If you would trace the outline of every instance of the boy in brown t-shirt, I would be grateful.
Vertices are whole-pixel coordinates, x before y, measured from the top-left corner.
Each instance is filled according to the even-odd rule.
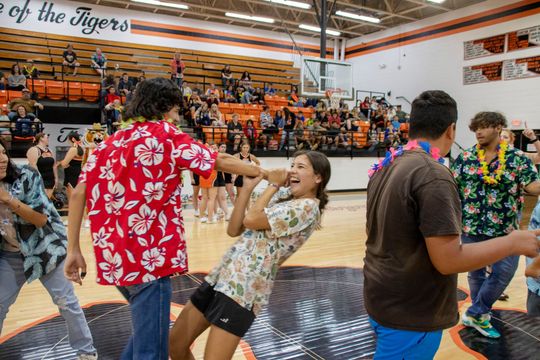
[[[439,155],[447,155],[455,138],[457,111],[456,101],[443,91],[425,91],[412,104],[410,128],[411,143],[405,149],[397,149],[396,154],[375,167],[368,185],[367,210],[367,246],[364,270],[364,295],[365,305],[377,336],[377,346],[375,359],[407,358],[413,355],[420,358],[433,358],[439,346],[443,329],[453,326],[458,320],[456,293],[457,287],[457,273],[485,266],[511,254],[529,254],[533,256],[538,252],[539,243],[535,235],[540,232],[515,231],[506,236],[497,238],[477,244],[460,245],[461,223],[461,208],[457,186],[448,168],[440,163]]]

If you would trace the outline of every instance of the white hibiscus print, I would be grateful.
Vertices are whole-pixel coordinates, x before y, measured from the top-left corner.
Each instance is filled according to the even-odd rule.
[[[104,227],[101,227],[97,233],[96,232],[92,233],[93,245],[98,247],[104,249],[110,246],[113,247],[111,246],[113,245],[108,243],[108,239],[110,238],[111,234],[106,232]]]
[[[149,182],[145,184],[145,188],[143,189],[142,193],[145,198],[147,202],[149,202],[153,200],[160,200],[163,196],[163,189],[164,185],[163,182],[159,182],[153,183]]]
[[[105,249],[102,254],[105,261],[98,264],[99,268],[102,270],[102,274],[104,278],[107,282],[112,284],[117,282],[123,275],[122,262],[121,256],[117,253],[112,254],[109,249]]]
[[[186,267],[186,255],[184,251],[180,250],[178,250],[177,255],[176,257],[171,259],[171,261],[173,265],[173,267],[177,267],[184,268]]]
[[[114,174],[112,165],[110,160],[107,160],[106,165],[100,167],[101,174],[99,176],[100,179],[113,180],[114,180]]]
[[[128,224],[133,230],[137,235],[145,235],[149,230],[152,225],[153,221],[156,220],[157,215],[155,210],[151,210],[150,207],[143,203],[139,210],[139,214],[133,214],[129,216],[128,220]]]
[[[151,132],[147,131],[148,126],[141,126],[133,130],[130,140],[135,140],[139,139],[143,137],[147,137],[151,136]]]
[[[162,267],[165,261],[165,257],[163,255],[166,251],[163,249],[153,248],[145,251],[142,255],[141,265],[150,272],[154,271],[156,267]]]
[[[106,212],[109,214],[117,213],[123,206],[125,201],[124,195],[125,193],[125,187],[118,182],[108,182],[108,193],[104,194],[105,206]]]
[[[201,171],[205,171],[211,168],[214,161],[211,156],[211,152],[195,143],[191,144],[190,148],[185,149],[182,151],[181,158],[185,160],[190,161],[190,168],[192,169],[197,168],[201,170]]]
[[[145,140],[145,144],[140,144],[135,147],[135,155],[140,163],[145,166],[150,166],[159,165],[163,160],[164,151],[164,147],[162,143],[159,143],[157,139],[152,138],[148,138]]]

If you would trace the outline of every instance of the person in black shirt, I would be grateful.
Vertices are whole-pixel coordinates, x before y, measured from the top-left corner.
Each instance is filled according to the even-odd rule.
[[[68,67],[73,68],[73,76],[76,76],[78,68],[80,65],[77,61],[77,56],[75,52],[73,51],[73,47],[71,44],[67,44],[67,48],[63,53],[63,67]]]
[[[227,125],[228,133],[228,141],[233,142],[235,138],[235,135],[239,135],[242,136],[243,134],[243,129],[242,124],[238,121],[239,119],[239,115],[237,114],[233,114],[232,119]]]

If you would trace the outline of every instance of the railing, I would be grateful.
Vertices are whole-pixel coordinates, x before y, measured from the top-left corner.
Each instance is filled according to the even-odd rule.
[[[330,156],[362,157],[383,156],[391,145],[384,138],[384,134],[380,133],[377,140],[372,140],[368,138],[367,128],[362,128],[358,130],[306,130],[308,129],[286,131],[282,129],[267,130],[255,129],[256,135],[250,138],[244,133],[230,133],[226,127],[208,126],[182,126],[183,131],[205,142],[218,144],[225,143],[232,152],[239,151],[240,143],[247,142],[251,145],[253,153],[258,156],[284,156],[288,158],[297,150],[304,149],[320,151]],[[401,132],[400,143],[406,143],[408,136],[408,130]],[[238,134],[238,140],[234,141],[234,136]]]

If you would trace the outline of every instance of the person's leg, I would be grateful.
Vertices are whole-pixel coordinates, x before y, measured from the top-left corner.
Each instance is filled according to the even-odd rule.
[[[442,335],[442,331],[424,332],[410,331],[393,329],[385,327],[370,319],[370,322],[377,336],[376,353],[375,351],[374,360],[393,360],[397,359],[412,360],[424,360],[433,359],[440,345]]]
[[[76,76],[77,74],[78,69],[80,65],[78,62],[76,62],[73,67],[73,76]]]
[[[201,188],[202,197],[201,202],[199,207],[201,219],[201,222],[207,222],[209,218],[207,211],[209,212],[207,208],[208,208],[208,199],[209,195],[208,188]]]
[[[208,222],[210,223],[215,223],[214,214],[217,193],[217,189],[216,187],[212,187],[208,189],[207,188],[208,194],[208,201],[207,205],[208,217]]]
[[[483,315],[489,314],[493,305],[504,291],[512,279],[518,266],[519,260],[519,256],[509,256],[497,262],[492,265],[492,273],[484,282],[478,292],[477,296],[474,298],[472,306],[467,310],[467,314],[476,317]]]
[[[20,291],[25,282],[23,260],[20,253],[12,253],[4,251],[0,251],[0,334],[2,333],[3,323],[11,305],[15,302]]]
[[[527,313],[529,316],[536,317],[540,317],[540,295],[531,291],[532,290],[528,289],[527,302]]]
[[[217,202],[222,211],[224,212],[225,220],[229,220],[229,215],[226,197],[226,190],[224,186],[218,188],[218,193],[217,197],[218,201]]]
[[[193,206],[195,213],[195,217],[199,217],[200,214],[199,209],[199,195],[200,189],[199,185],[193,185],[193,199],[192,197]]]
[[[122,360],[143,360],[147,359],[158,360],[168,360],[168,355],[170,312],[170,304],[172,291],[170,277],[165,277],[146,283],[123,287],[118,287],[119,290],[129,302],[132,319],[132,329],[133,333],[128,344],[124,350],[121,357]]]
[[[228,192],[229,198],[232,204],[234,204],[235,198],[234,185],[231,183],[226,183],[225,187],[227,194]]]
[[[486,268],[482,268],[477,270],[469,272],[468,275],[468,280],[470,292],[471,299],[473,304],[478,294],[483,284],[487,278],[486,273]],[[471,244],[479,241],[476,237],[466,235],[462,235],[461,240],[463,244]]]
[[[46,289],[50,295],[53,301],[58,307],[60,313],[66,322],[69,341],[71,347],[77,351],[78,355],[85,354],[94,354],[97,352],[93,344],[93,339],[86,319],[84,313],[74,292],[73,286],[71,282],[64,277],[63,270],[63,262],[58,265],[56,269],[40,278],[41,283]]]
[[[211,325],[210,334],[209,334],[205,349],[204,359],[211,360],[229,360],[232,358],[241,338],[218,327],[214,325]]]
[[[190,301],[185,305],[171,330],[169,341],[170,354],[169,354],[172,360],[193,360],[195,359],[190,349],[191,344],[210,326],[210,323],[206,320],[204,316]]]

